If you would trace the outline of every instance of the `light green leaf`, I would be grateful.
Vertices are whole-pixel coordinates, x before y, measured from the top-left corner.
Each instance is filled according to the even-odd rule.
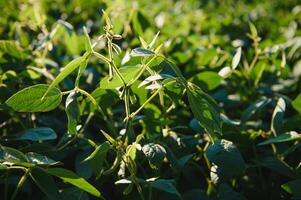
[[[301,113],[301,94],[300,94],[292,101],[292,105],[294,109],[300,113]]]
[[[97,197],[101,197],[101,193],[93,186],[84,179],[78,176],[78,175],[71,171],[66,169],[60,168],[51,168],[47,170],[48,173],[54,176],[56,176],[60,178],[64,181],[73,185],[91,194]]]
[[[14,110],[20,112],[44,112],[52,110],[56,108],[60,103],[62,99],[62,97],[61,93],[59,89],[53,87],[53,88],[49,89],[48,85],[43,84],[39,84],[37,85],[31,86],[24,89],[18,92],[9,98],[5,103],[8,106]],[[46,94],[42,100],[42,98],[46,91],[48,91],[47,96]]]
[[[81,65],[81,63],[85,61],[86,58],[83,56],[76,58],[67,64],[55,79],[50,85],[48,89],[45,93],[46,96],[48,92],[57,85],[65,78],[70,74],[77,68]]]
[[[115,89],[115,88],[123,86],[123,83],[121,79],[115,74],[112,79],[113,80],[109,80],[109,76],[104,77],[100,82],[100,88],[107,89]],[[138,66],[126,66],[128,67],[123,67],[119,69],[120,72],[124,79],[125,83],[129,83],[137,74],[141,68]]]
[[[77,97],[78,99],[79,94],[75,92],[71,92],[68,96],[65,104],[66,112],[68,120],[68,133],[72,135],[76,134],[77,132],[76,128],[80,117],[80,107]]]
[[[292,131],[290,132],[284,133],[280,135],[273,138],[267,140],[258,144],[259,145],[266,145],[270,144],[286,142],[290,141],[297,140],[301,139],[301,134],[296,133],[298,132]]]
[[[206,153],[210,162],[214,163],[222,173],[229,177],[235,176],[239,176],[243,175],[246,168],[246,166],[245,162],[236,146],[230,141],[222,139],[223,140],[218,140],[208,146]]]
[[[27,129],[20,134],[21,135],[17,137],[16,140],[22,140],[39,141],[52,140],[57,138],[57,136],[54,130],[50,128],[44,127],[38,127],[40,128],[35,128]]]
[[[215,72],[211,71],[205,71],[207,72],[202,72],[192,77],[192,82],[204,89],[208,90],[212,90],[219,86],[223,79],[222,77]]]
[[[22,60],[28,57],[28,55],[24,53],[23,49],[20,46],[16,41],[8,40],[0,40],[0,52],[6,53],[9,54],[9,55]]]
[[[250,77],[253,81],[255,85],[256,86],[257,86],[260,80],[267,65],[265,62],[261,61],[259,62],[251,69],[250,73]]]
[[[188,88],[187,92],[189,104],[193,113],[195,117],[206,130],[210,133],[222,133],[222,120],[221,120],[217,104],[215,102],[209,95],[204,92],[198,87],[195,85],[191,83],[190,82]]]

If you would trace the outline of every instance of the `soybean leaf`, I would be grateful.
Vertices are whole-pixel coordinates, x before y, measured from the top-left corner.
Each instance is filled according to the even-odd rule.
[[[77,132],[76,128],[80,117],[80,106],[78,100],[78,98],[79,94],[75,92],[71,92],[68,96],[65,104],[66,112],[68,120],[68,133],[72,135],[76,134]]]
[[[280,186],[285,190],[285,191],[293,195],[293,198],[297,199],[301,198],[301,192],[300,188],[301,184],[301,179],[297,179],[286,183]]]
[[[52,175],[62,179],[62,180],[75,186],[97,197],[101,197],[101,193],[93,186],[84,179],[78,176],[78,175],[71,171],[66,169],[60,168],[51,168],[47,170],[48,173]]]
[[[301,113],[301,94],[300,94],[292,101],[292,105],[294,109],[300,113]]]
[[[290,141],[297,140],[301,139],[301,134],[296,133],[298,132],[292,131],[290,132],[284,133],[280,135],[273,138],[267,140],[258,144],[259,145],[266,145],[270,144],[286,142]]]
[[[230,76],[232,72],[232,71],[231,67],[227,66],[225,67],[223,67],[218,73],[218,75],[225,79],[226,78]]]
[[[259,110],[263,108],[272,101],[270,100],[272,99],[269,99],[263,96],[264,97],[262,97],[257,100],[252,104],[244,111],[242,115],[241,120],[245,122],[246,121],[254,114]]]
[[[240,193],[234,191],[228,184],[223,183],[219,186],[218,190],[218,194],[219,198],[217,199],[224,200],[246,200],[245,196],[244,198]]]
[[[27,157],[21,152],[13,148],[9,147],[0,146],[0,162],[10,162],[16,164],[23,164],[27,166],[28,165],[27,161]]]
[[[206,151],[209,161],[210,161],[215,164],[218,168],[223,173],[228,177],[236,176],[240,176],[243,175],[246,168],[246,165],[244,160],[236,146],[230,141],[222,139],[223,140],[218,140],[214,142],[215,143],[209,145]]]
[[[279,98],[279,99],[275,108],[272,116],[271,129],[275,134],[280,133],[280,130],[281,132],[284,117],[284,113],[286,108],[286,106],[285,102],[283,98]]]
[[[61,93],[59,89],[53,87],[53,88],[49,89],[49,86],[45,84],[39,84],[37,85],[31,86],[24,89],[18,92],[9,98],[5,103],[6,105],[16,111],[21,112],[46,112],[55,109],[60,103],[62,99],[62,97]],[[47,95],[46,95],[42,98],[46,91],[48,91]]]
[[[28,55],[24,53],[24,51],[16,41],[8,40],[0,40],[0,52],[6,53],[9,54],[9,55],[22,60],[28,57]]]
[[[236,69],[236,68],[238,65],[240,61],[241,55],[241,51],[242,51],[241,47],[239,47],[236,52],[236,53],[233,58],[232,63],[232,68],[233,70]]]
[[[92,46],[90,38],[87,31],[86,27],[84,27],[83,30],[84,30],[85,40],[85,46],[86,52],[90,53],[91,51],[92,53]]]
[[[109,80],[109,76],[104,77],[100,82],[100,88],[107,89],[114,89],[123,86],[123,83],[121,79],[115,74],[112,79],[113,80]],[[125,83],[129,83],[137,74],[141,69],[140,67],[136,66],[127,66],[125,67],[121,67],[119,70],[124,79]]]
[[[156,180],[151,183],[151,187],[158,189],[171,194],[177,196],[177,198],[182,199],[181,195],[180,194],[177,190],[175,186],[174,185],[174,180],[163,179],[160,179]]]
[[[64,200],[89,200],[89,197],[87,193],[75,187],[71,187],[73,188],[69,188],[63,189],[60,193],[60,198]]]
[[[86,58],[83,56],[76,58],[67,64],[55,79],[50,85],[47,91],[46,91],[44,95],[47,95],[49,91],[57,85],[65,78],[77,68],[81,65],[81,63],[85,61]]]
[[[18,140],[22,140],[39,141],[52,140],[57,138],[57,135],[53,129],[45,127],[37,127],[39,128],[35,128],[27,129],[20,134],[21,135],[16,138]]]
[[[57,161],[55,161],[46,156],[33,152],[28,152],[30,153],[26,153],[26,155],[28,162],[38,165],[54,165],[60,163]]]
[[[193,113],[195,117],[208,132],[213,134],[214,133],[222,133],[222,120],[221,120],[217,104],[216,103],[209,95],[204,92],[198,87],[195,85],[190,83],[187,92],[189,104]]]
[[[223,79],[222,77],[215,72],[209,71],[205,71],[207,72],[202,72],[192,77],[191,81],[202,88],[206,89],[207,90],[212,90],[219,86]]]
[[[199,189],[192,189],[190,190],[185,192],[182,197],[183,197],[183,200],[208,200],[210,199],[206,196],[205,192]]]
[[[266,157],[258,159],[257,162],[258,165],[261,166],[271,169],[271,170],[276,172],[284,176],[291,178],[295,177],[294,176],[293,170],[285,161],[281,160],[274,156],[269,156],[271,157]]]
[[[150,143],[148,143],[142,147],[142,150],[145,155],[149,161],[149,163],[151,167],[156,169],[159,168],[166,154],[166,151],[164,147],[158,144]]]
[[[266,67],[267,66],[265,62],[261,61],[259,62],[251,69],[250,73],[250,77],[253,81],[256,86],[257,86],[261,78]]]
[[[98,176],[101,172],[103,165],[104,160],[105,162],[107,152],[111,149],[109,142],[104,142],[95,149],[84,161],[89,161],[89,163],[91,166],[95,174]]]
[[[37,167],[35,167],[30,171],[30,175],[31,177],[44,194],[46,195],[48,199],[53,200],[58,200],[62,198],[59,198],[59,190],[56,185],[52,177],[43,170]]]
[[[135,57],[143,57],[150,56],[155,54],[156,53],[148,49],[144,49],[144,48],[139,47],[134,49],[133,49],[130,54],[130,56]]]

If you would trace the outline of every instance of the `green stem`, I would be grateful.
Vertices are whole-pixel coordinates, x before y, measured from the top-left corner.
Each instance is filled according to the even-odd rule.
[[[18,184],[13,194],[12,195],[11,200],[14,200],[15,199],[18,192],[23,185],[27,178],[29,174],[30,170],[31,169],[27,169],[24,175],[23,175],[18,183]]]

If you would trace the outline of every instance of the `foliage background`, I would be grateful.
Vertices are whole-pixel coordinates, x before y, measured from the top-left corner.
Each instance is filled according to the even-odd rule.
[[[179,67],[185,78],[195,83],[216,100],[223,113],[231,119],[241,120],[241,124],[237,127],[233,121],[223,124],[223,135],[216,137],[231,141],[237,146],[247,166],[244,174],[221,183],[215,183],[206,162],[203,150],[208,143],[208,136],[193,116],[186,97],[179,98],[178,106],[164,121],[161,109],[157,100],[148,105],[143,113],[146,125],[142,129],[148,134],[144,143],[153,142],[169,146],[176,159],[187,158],[186,162],[177,170],[166,157],[159,169],[152,170],[141,154],[137,159],[139,164],[137,176],[143,179],[154,177],[172,181],[179,194],[154,188],[153,199],[279,199],[300,198],[300,144],[298,139],[290,142],[263,146],[257,146],[260,142],[290,131],[300,132],[301,111],[298,99],[293,101],[300,92],[301,6],[299,0],[245,1],[226,0],[222,1],[212,0],[208,1],[182,0],[147,1],[49,0],[0,0],[0,89],[0,103],[4,103],[9,97],[21,89],[39,83],[50,83],[52,77],[57,75],[62,67],[72,60],[85,52],[84,25],[93,41],[103,33],[104,20],[101,13],[102,9],[109,13],[115,32],[122,35],[123,39],[117,42],[123,51],[115,60],[120,67],[125,53],[140,46],[139,36],[149,43],[159,30],[158,44],[163,44],[162,53]],[[17,113],[0,108],[0,127],[1,145],[13,147],[25,153],[32,151],[46,155],[57,161],[64,163],[63,167],[74,171],[91,182],[108,199],[140,199],[135,189],[128,195],[123,195],[124,185],[113,184],[119,179],[116,172],[95,180],[91,167],[82,162],[94,149],[82,141],[75,141],[62,150],[54,150],[66,141],[67,119],[62,103],[58,109],[45,113]],[[51,127],[57,134],[59,139],[48,142],[32,142],[16,141],[7,139],[24,130],[34,127]],[[82,87],[87,91],[93,91],[103,77],[107,75],[108,70],[107,66],[92,59],[81,81]],[[118,100],[118,96],[113,93],[100,101],[111,115],[116,129],[121,130],[124,113],[123,105]],[[99,133],[99,129],[108,130],[104,120],[96,114],[91,120],[84,134],[98,144],[104,142],[105,138]],[[239,66],[229,77],[222,77],[217,74],[226,66],[230,66],[238,46],[242,46],[242,56]],[[36,190],[33,181],[27,181],[19,195],[24,194],[23,199],[43,199],[43,192]],[[5,173],[1,171],[0,190],[4,192],[6,180],[10,185],[8,193],[12,192],[22,174],[13,171],[5,180]],[[250,23],[254,24],[261,40],[255,49],[251,38],[246,34],[251,32]],[[59,85],[63,91],[72,89],[76,74],[71,74]],[[286,105],[276,122],[273,113],[280,98],[284,100]],[[60,27],[53,38],[47,40],[43,37],[51,32],[59,20],[65,26]],[[136,93],[139,99],[136,108],[145,101],[149,93],[140,91]],[[293,180],[297,181],[294,189],[284,189],[280,186]],[[173,131],[166,135],[162,134],[161,124],[167,124]],[[89,115],[89,109],[82,108],[81,122],[85,122]],[[261,50],[261,55],[254,61],[253,68],[249,68],[256,54],[256,48]],[[106,168],[113,162],[114,154],[108,154]],[[16,45],[4,46],[6,40],[17,41]],[[47,69],[47,74],[40,73],[32,68]],[[76,190],[75,194],[81,193],[84,199],[93,197]],[[57,181],[60,188],[69,188],[67,184]],[[103,46],[99,45],[98,49],[102,50]]]

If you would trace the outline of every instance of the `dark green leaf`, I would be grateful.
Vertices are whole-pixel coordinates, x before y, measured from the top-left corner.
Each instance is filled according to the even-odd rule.
[[[26,155],[28,162],[38,165],[54,165],[60,163],[51,159],[46,156],[33,152],[28,152],[30,153],[26,153]]]
[[[242,115],[241,120],[245,122],[246,121],[254,114],[259,110],[263,108],[272,101],[270,100],[272,99],[269,99],[265,97],[262,97],[260,98],[253,103],[244,111]]]
[[[65,106],[68,119],[68,133],[72,135],[76,134],[77,132],[76,128],[80,117],[80,106],[78,100],[78,98],[79,94],[75,92],[71,92],[68,96],[66,100]]]
[[[205,71],[207,72],[202,72],[192,77],[192,82],[199,86],[199,87],[203,88],[207,90],[212,90],[219,86],[223,79],[222,78],[222,77],[215,72],[209,71]]]
[[[211,97],[200,89],[200,88],[193,84],[190,84],[187,91],[188,99],[191,109],[195,117],[208,132],[212,134],[215,133],[222,133],[222,120],[221,120],[217,104],[215,102]]]
[[[180,194],[177,190],[175,186],[174,187],[174,182],[173,180],[163,179],[158,179],[151,183],[151,187],[158,189],[171,194],[176,196],[180,199],[182,199],[181,195]]]
[[[28,129],[22,132],[16,139],[18,140],[22,140],[39,141],[52,140],[57,138],[57,134],[55,133],[53,129],[45,127],[41,127],[37,128],[34,128]]]
[[[285,113],[286,106],[285,102],[283,98],[279,98],[279,99],[275,108],[272,116],[271,129],[274,133],[279,134],[282,128],[283,121],[284,117],[284,111]]]
[[[142,147],[142,150],[145,155],[149,161],[151,167],[154,168],[159,168],[166,154],[166,151],[164,147],[158,144],[150,143],[148,143]]]
[[[246,168],[246,166],[245,162],[236,146],[230,141],[229,141],[222,139],[223,140],[218,140],[208,146],[206,153],[208,157],[209,160],[217,166],[220,171],[228,177],[236,176],[240,176],[243,175]]]
[[[34,181],[41,190],[47,197],[48,199],[53,200],[58,200],[62,198],[59,198],[59,190],[56,185],[52,177],[43,170],[39,168],[35,167],[30,171],[30,175]]]
[[[285,190],[285,191],[293,195],[293,198],[297,199],[301,198],[301,192],[300,188],[301,184],[301,179],[296,179],[298,180],[294,180],[286,183],[280,186]]]
[[[39,84],[37,85],[31,86],[24,89],[18,92],[9,98],[5,103],[8,106],[14,110],[20,112],[44,112],[52,110],[56,108],[60,103],[62,99],[62,96],[60,90],[56,88],[49,89],[49,86],[44,84]],[[47,90],[49,90],[48,94],[42,99],[43,96]]]

